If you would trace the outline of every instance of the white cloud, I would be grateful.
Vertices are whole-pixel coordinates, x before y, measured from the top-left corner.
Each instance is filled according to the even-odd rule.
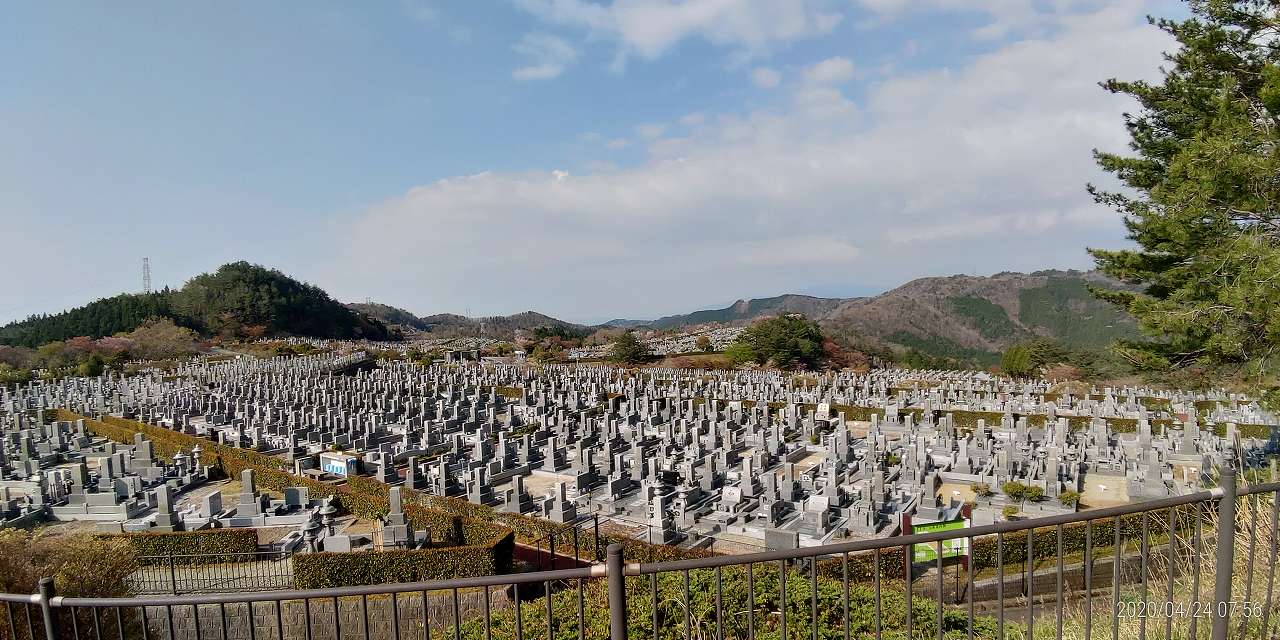
[[[626,148],[630,143],[628,139],[624,138],[616,138],[609,140],[606,144],[607,149],[618,150]]]
[[[1129,16],[1143,8],[1143,0],[1110,0],[1104,3],[1097,0],[1053,0],[1046,2],[1030,0],[918,0],[911,2],[904,0],[854,0],[859,7],[877,16],[879,20],[867,22],[867,26],[874,26],[906,16],[908,7],[913,14],[924,12],[976,13],[984,16],[990,21],[968,32],[972,38],[979,41],[989,41],[1018,36],[1042,36],[1074,16],[1092,16],[1114,11]]]
[[[731,47],[750,53],[762,52],[772,46],[832,32],[842,19],[842,14],[832,9],[840,5],[829,0],[685,0],[678,2],[667,0],[615,0],[607,5],[583,0],[515,0],[518,6],[549,24],[585,29],[595,35],[615,39],[622,51],[648,59],[657,58],[682,40],[697,37],[717,45]]]
[[[637,126],[636,129],[637,134],[646,139],[656,139],[663,135],[667,130],[667,126],[662,123],[646,123]]]
[[[410,18],[418,22],[427,23],[433,23],[438,17],[438,13],[434,7],[427,3],[421,0],[402,0],[402,6],[404,11]]]
[[[760,67],[753,70],[752,75],[752,81],[757,87],[764,88],[775,88],[780,84],[782,76],[780,72],[772,68],[764,67]]]
[[[516,80],[538,80],[554,78],[562,74],[567,67],[576,61],[578,53],[565,39],[549,34],[533,33],[526,35],[512,47],[513,51],[527,58],[530,64],[513,70],[512,75]]]
[[[687,127],[694,127],[702,125],[706,122],[706,114],[699,112],[694,112],[681,117],[679,120],[680,124]]]
[[[1109,8],[1059,21],[1052,34],[998,47],[950,68],[911,73],[866,86],[857,104],[833,84],[798,83],[778,106],[745,113],[710,114],[681,138],[664,138],[656,127],[648,131],[650,158],[642,164],[571,176],[550,171],[488,174],[438,181],[371,207],[339,234],[345,244],[334,252],[331,282],[350,282],[349,290],[362,296],[414,290],[421,298],[402,301],[411,308],[429,311],[441,300],[462,301],[494,313],[534,307],[573,317],[674,312],[737,296],[768,295],[820,286],[893,285],[923,275],[1089,265],[1085,246],[1117,246],[1125,234],[1117,215],[1092,203],[1082,186],[1103,176],[1091,161],[1091,148],[1123,149],[1126,138],[1120,114],[1133,104],[1097,88],[1099,78],[1154,78],[1168,39],[1134,12]],[[420,248],[429,238],[446,238],[425,259]]]
[[[853,78],[854,66],[850,59],[842,57],[831,57],[815,64],[805,70],[805,79],[810,82],[820,84],[840,84]]]

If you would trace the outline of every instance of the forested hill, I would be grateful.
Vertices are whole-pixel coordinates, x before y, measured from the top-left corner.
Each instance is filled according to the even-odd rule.
[[[46,343],[78,336],[95,338],[133,330],[149,318],[162,317],[193,329],[206,336],[233,338],[292,335],[342,339],[361,338],[384,340],[391,336],[382,322],[352,310],[335,301],[319,288],[293,279],[280,272],[245,262],[236,262],[191,279],[181,289],[145,294],[122,294],[57,314],[36,316],[0,327],[0,344],[34,347]]]
[[[0,327],[0,344],[34,347],[47,343],[78,336],[101,337],[131,331],[151,317],[174,317],[171,304],[172,292],[165,291],[148,294],[124,294],[98,300],[87,305],[53,315],[39,315]]]
[[[918,279],[875,297],[852,299],[820,317],[823,325],[939,356],[995,360],[1002,350],[1015,343],[1042,336],[1055,339],[1068,349],[1099,351],[1117,339],[1136,336],[1135,321],[1124,311],[1092,295],[1089,286],[1124,287],[1121,283],[1094,272],[1048,270],[1028,274],[1005,272],[986,277],[960,275]]]
[[[408,333],[419,331],[434,338],[446,338],[468,336],[482,336],[506,340],[512,339],[518,334],[537,334],[581,337],[590,334],[593,328],[560,320],[534,311],[529,311],[503,316],[475,317],[444,313],[420,317],[403,309],[380,303],[348,303],[348,307],[377,319],[390,326],[402,328]]]
[[[398,325],[421,331],[429,330],[430,325],[414,314],[404,309],[380,303],[370,302],[368,303],[347,303],[347,307],[362,314],[379,320],[388,325]]]
[[[1092,295],[1089,287],[1124,288],[1123,284],[1095,272],[1048,270],[1026,274],[1006,272],[984,277],[963,275],[921,278],[876,296],[842,299],[792,295],[740,301],[727,308],[705,310],[648,321],[616,320],[606,324],[621,327],[678,328],[706,324],[744,325],[764,316],[798,312],[818,321],[828,333],[851,338],[860,343],[886,347],[896,352],[913,351],[935,358],[935,362],[947,361],[984,366],[997,362],[1002,351],[1014,344],[1042,337],[1053,339],[1071,351],[1100,352],[1117,339],[1137,336],[1136,322],[1126,312]]]
[[[646,326],[657,329],[670,329],[712,323],[730,324],[747,322],[761,317],[786,313],[798,313],[815,318],[820,317],[841,305],[846,299],[816,297],[796,294],[785,294],[779,296],[738,301],[726,308],[701,310],[686,314],[668,316],[649,321],[619,319],[606,322],[605,326],[624,327]]]

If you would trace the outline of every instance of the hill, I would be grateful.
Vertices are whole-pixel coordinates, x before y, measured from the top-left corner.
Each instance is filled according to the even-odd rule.
[[[319,288],[293,279],[280,272],[244,262],[236,262],[191,279],[181,289],[145,294],[125,294],[103,299],[57,314],[36,316],[0,327],[0,344],[34,347],[50,342],[80,336],[95,338],[133,330],[150,318],[169,318],[175,323],[195,330],[206,336],[240,337],[279,336],[289,335],[344,339],[361,338],[384,340],[392,336],[382,322],[351,310],[335,301]]]
[[[796,294],[786,294],[774,297],[745,300],[739,300],[732,305],[722,309],[701,310],[686,314],[667,316],[652,321],[630,320],[621,319],[609,321],[604,325],[615,327],[632,327],[645,326],[657,329],[670,329],[711,323],[726,324],[739,324],[748,322],[757,318],[785,313],[799,313],[812,318],[818,318],[833,310],[846,301],[845,299],[816,297]]]
[[[420,331],[428,330],[429,325],[413,313],[397,307],[379,303],[349,303],[345,305],[352,310],[378,320],[388,325],[397,325]]]
[[[1038,336],[1052,337],[1071,350],[1099,351],[1118,338],[1136,336],[1136,324],[1128,314],[1092,295],[1087,288],[1092,284],[1115,288],[1124,286],[1096,272],[1054,271],[1030,273],[1001,273],[988,277],[961,275],[918,279],[874,297],[850,299],[817,318],[828,329],[940,356],[993,363],[1001,351],[1014,343]]]
[[[513,339],[519,333],[541,331],[567,336],[585,336],[594,331],[592,327],[572,323],[532,311],[503,316],[475,317],[446,313],[418,316],[407,310],[380,303],[348,303],[347,307],[376,319],[390,326],[403,327],[412,332],[422,332],[428,335],[422,337],[443,338],[481,335],[501,339]]]
[[[166,291],[148,294],[123,294],[98,300],[81,307],[51,315],[37,315],[0,327],[0,344],[32,347],[77,336],[101,337],[134,330],[151,317],[174,317],[171,305],[171,293]]]
[[[1118,338],[1136,336],[1136,325],[1128,314],[1092,296],[1088,289],[1090,283],[1112,288],[1125,286],[1096,272],[1047,270],[1028,274],[1007,272],[987,277],[962,275],[918,279],[876,296],[841,299],[788,294],[774,297],[739,301],[729,307],[668,316],[651,321],[617,319],[604,326],[668,329],[707,324],[742,325],[761,317],[798,312],[818,321],[828,333],[899,350],[914,350],[934,356],[985,364],[995,363],[1003,350],[1014,343],[1040,336],[1054,338],[1071,350],[1098,352]]]
[[[452,337],[464,335],[481,335],[511,340],[517,333],[546,332],[567,336],[583,337],[593,332],[593,328],[561,320],[533,311],[519,313],[505,316],[471,317],[453,314],[437,314],[419,318],[424,326],[423,330],[437,337]]]

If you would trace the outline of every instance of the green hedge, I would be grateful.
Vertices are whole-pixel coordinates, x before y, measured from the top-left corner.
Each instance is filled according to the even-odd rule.
[[[983,536],[973,540],[971,555],[975,570],[997,567],[997,550],[1000,540],[995,536]],[[1023,563],[1027,557],[1027,530],[1003,534],[1002,559],[1005,564]],[[1052,559],[1058,556],[1056,529],[1052,527],[1035,529],[1032,539],[1033,557],[1038,560]],[[1068,555],[1085,552],[1086,523],[1075,523],[1063,526],[1063,554]],[[1094,549],[1113,547],[1116,519],[1093,520],[1090,534]],[[1130,516],[1121,520],[1120,529],[1122,543],[1142,539],[1141,516]],[[1167,524],[1162,526],[1149,522],[1149,535],[1160,535],[1167,532]],[[1190,526],[1191,522],[1186,518],[1179,520],[1179,528]],[[1164,511],[1157,517],[1165,517]]]
[[[176,558],[174,562],[212,563],[248,561],[253,558],[252,554],[258,550],[258,537],[256,529],[235,528],[231,529],[216,529],[182,532],[144,532],[117,534],[104,534],[95,536],[100,539],[116,539],[126,541],[138,556],[185,556],[194,555],[207,556],[200,558]]]
[[[1250,424],[1236,424],[1237,430],[1242,438],[1270,439],[1271,431],[1272,427],[1268,425]],[[1212,427],[1212,432],[1220,437],[1226,437],[1226,423],[1215,423]]]
[[[876,554],[872,552],[859,552],[848,554],[848,574],[851,582],[872,582],[877,575],[876,566]],[[883,579],[903,579],[905,574],[905,565],[902,547],[880,549],[878,575]],[[844,572],[844,563],[842,557],[818,561],[819,575],[830,579],[841,580]]]
[[[351,475],[343,488],[288,473],[280,468],[288,465],[284,461],[255,451],[221,445],[199,437],[144,423],[109,416],[96,420],[64,410],[57,410],[57,420],[85,420],[86,429],[121,443],[133,443],[134,433],[142,433],[152,440],[156,455],[170,459],[179,451],[190,453],[196,445],[201,446],[201,463],[219,468],[230,477],[238,477],[243,470],[254,470],[255,483],[258,487],[281,492],[290,487],[306,487],[311,498],[335,497],[338,506],[352,514],[370,521],[384,516],[389,512],[388,485],[369,478]],[[482,514],[477,522],[470,522],[459,514],[430,509],[420,505],[421,497],[416,491],[405,489],[405,516],[415,529],[430,529],[433,541],[450,545],[488,545],[510,530]],[[510,566],[510,557],[494,559],[497,566]]]
[[[573,525],[559,524],[543,518],[519,514],[499,512],[488,506],[475,504],[461,498],[419,495],[418,499],[435,510],[447,512],[461,517],[466,521],[496,521],[514,532],[516,540],[525,544],[546,545],[548,536],[556,536],[557,545],[571,545]],[[709,557],[721,554],[703,549],[685,549],[669,545],[653,544],[621,535],[603,535],[601,542],[602,548],[614,543],[622,544],[624,559],[630,562],[652,562]],[[605,548],[596,549],[594,531],[583,531],[579,536],[579,550],[583,556],[604,556]]]
[[[373,551],[338,553],[331,552],[295,554],[291,558],[295,588],[306,589],[378,584],[416,582],[509,573],[515,535],[509,531],[486,544],[415,550]]]

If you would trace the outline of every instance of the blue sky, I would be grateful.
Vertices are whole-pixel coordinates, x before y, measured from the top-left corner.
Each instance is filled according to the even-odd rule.
[[[920,276],[1089,266],[1084,246],[1115,246],[1124,240],[1117,216],[1090,203],[1082,185],[1101,179],[1089,158],[1090,148],[1123,148],[1120,113],[1133,106],[1095,86],[1104,77],[1153,77],[1166,41],[1142,16],[1182,10],[1168,3],[984,0],[423,0],[361,3],[23,3],[9,7],[0,31],[0,237],[0,321],[140,288],[140,258],[150,256],[157,285],[172,285],[231,260],[245,259],[281,269],[347,300],[373,299],[420,312],[512,313],[530,308],[574,320],[651,317],[782,292],[851,295],[881,290]]]

